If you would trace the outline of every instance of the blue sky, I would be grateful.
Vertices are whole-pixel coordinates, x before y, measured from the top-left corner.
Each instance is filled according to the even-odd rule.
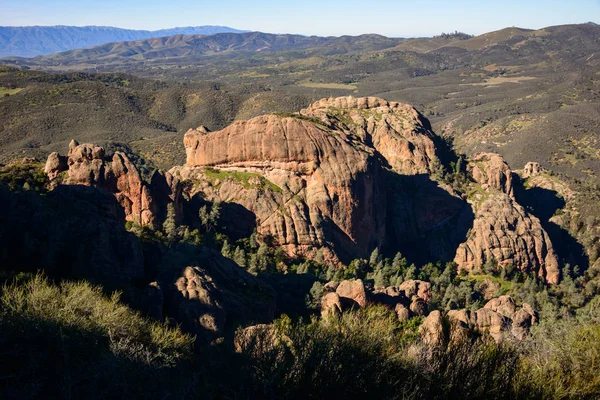
[[[104,25],[138,29],[157,29],[181,26],[214,25],[227,25],[235,28],[277,33],[296,33],[312,35],[333,35],[373,33],[399,37],[427,36],[456,30],[477,34],[512,26],[527,28],[537,28],[552,25],[593,21],[600,24],[600,0],[543,1],[513,0],[466,0],[462,1],[442,0],[394,0],[329,1],[323,0],[285,1],[263,0],[244,1],[238,0],[58,0],[0,0],[0,25]]]

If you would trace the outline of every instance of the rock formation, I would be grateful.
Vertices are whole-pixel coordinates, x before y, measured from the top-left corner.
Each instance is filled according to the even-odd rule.
[[[321,316],[338,316],[343,312],[354,307],[364,307],[370,302],[376,304],[384,304],[395,311],[400,321],[404,321],[414,316],[420,316],[428,314],[428,305],[431,299],[431,283],[418,280],[408,280],[397,286],[392,286],[373,291],[366,288],[362,280],[356,279],[352,280],[344,280],[340,282],[328,282],[324,287],[326,292],[321,299]]]
[[[493,153],[478,153],[471,158],[467,169],[474,181],[482,185],[484,189],[490,188],[507,194],[509,197],[514,198],[512,178],[512,172],[506,162],[500,155]]]
[[[362,280],[358,279],[353,280],[345,280],[340,283],[336,290],[336,293],[342,301],[348,302],[350,306],[355,304],[360,307],[364,307],[367,303],[367,296],[364,285]]]
[[[237,324],[244,323],[270,322],[275,316],[275,292],[271,287],[239,267],[232,261],[223,257],[213,251],[205,249],[197,258],[202,266],[187,266],[173,278],[170,271],[163,271],[161,279],[165,288],[166,312],[182,324],[186,331],[197,334],[200,342],[208,343],[222,336],[228,330],[235,328]]]
[[[389,243],[393,246],[415,247],[407,242],[411,238],[434,236],[432,232],[444,229],[468,207],[450,188],[443,188],[428,178],[432,162],[438,163],[434,138],[427,121],[412,107],[375,98],[344,98],[324,99],[291,116],[267,115],[236,122],[221,131],[209,132],[203,128],[187,131],[184,140],[187,157],[186,167],[175,167],[171,172],[182,180],[193,182],[187,196],[192,198],[197,195],[209,201],[222,201],[241,205],[253,215],[259,234],[285,249],[290,254],[302,254],[311,258],[320,249],[327,262],[367,256],[376,247]],[[441,245],[436,240],[448,241],[452,233],[445,233],[422,243],[437,252],[436,257],[450,259],[457,243]]]
[[[181,190],[178,179],[167,173],[155,173],[150,185],[143,181],[137,169],[123,152],[117,152],[111,157],[107,158],[103,148],[92,144],[79,144],[73,140],[69,146],[68,158],[63,157],[56,153],[50,154],[45,167],[45,171],[50,179],[55,179],[62,171],[69,171],[64,184],[93,186],[103,189],[113,194],[124,209],[127,220],[143,225],[159,227],[165,219],[167,204],[173,202],[179,209]]]
[[[454,260],[460,269],[470,271],[476,268],[481,268],[488,263],[497,263],[500,268],[509,264],[524,272],[537,274],[541,279],[553,284],[557,284],[560,276],[558,259],[548,235],[541,225],[539,219],[529,213],[513,199],[512,173],[504,161],[497,155],[485,153],[474,157],[469,166],[473,179],[481,185],[475,185],[471,202],[474,210],[475,220],[466,241],[458,247]]]
[[[523,178],[527,178],[540,175],[543,173],[543,169],[541,165],[539,163],[535,162],[529,162],[525,165],[522,176]]]
[[[48,157],[47,161],[45,165],[44,171],[48,176],[49,179],[52,180],[56,178],[61,173],[68,170],[67,157],[61,156],[56,152],[52,152]]]
[[[508,296],[502,296],[488,302],[484,307],[475,311],[467,310],[451,310],[444,314],[449,324],[444,324],[444,316],[440,311],[432,311],[424,320],[419,330],[424,342],[429,344],[438,345],[449,342],[456,342],[470,336],[475,332],[482,334],[488,334],[495,340],[499,342],[512,335],[518,340],[522,340],[528,335],[530,327],[537,322],[537,314],[529,304],[525,303],[518,311],[513,299]],[[445,329],[445,325],[449,326],[449,331]]]

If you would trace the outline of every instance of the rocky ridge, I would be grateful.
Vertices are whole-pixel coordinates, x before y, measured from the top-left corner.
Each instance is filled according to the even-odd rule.
[[[140,224],[152,226],[156,228],[160,227],[166,218],[167,204],[173,203],[178,211],[181,207],[181,190],[178,179],[169,174],[158,171],[153,175],[150,184],[143,181],[137,169],[123,152],[115,152],[112,157],[107,157],[103,148],[92,144],[80,144],[73,140],[69,145],[68,156],[61,156],[56,152],[49,155],[45,167],[45,171],[51,181],[59,178],[62,172],[68,173],[63,183],[71,185],[81,185],[98,187],[114,195],[125,211],[126,220]]]
[[[469,158],[466,169],[470,180],[466,195],[460,195],[449,186],[431,179],[440,164],[435,136],[426,119],[410,106],[377,98],[340,97],[320,100],[294,115],[266,115],[235,123],[220,131],[210,132],[204,127],[188,131],[184,138],[188,163],[166,173],[156,172],[149,183],[144,182],[127,156],[118,152],[107,158],[102,147],[72,142],[66,158],[54,153],[49,156],[46,166],[47,175],[56,182],[67,171],[64,183],[101,187],[116,196],[129,221],[160,228],[166,217],[167,205],[173,204],[178,218],[184,215],[198,215],[198,208],[207,202],[221,202],[229,206],[221,224],[244,237],[256,228],[262,240],[282,248],[291,256],[322,257],[326,263],[337,264],[361,257],[366,258],[374,248],[417,253],[429,260],[454,260],[460,269],[469,271],[493,264],[501,268],[510,264],[521,271],[534,273],[551,284],[559,280],[558,260],[549,237],[538,220],[514,200],[513,172],[498,154],[482,153]],[[530,165],[525,170],[539,177],[540,166]]]

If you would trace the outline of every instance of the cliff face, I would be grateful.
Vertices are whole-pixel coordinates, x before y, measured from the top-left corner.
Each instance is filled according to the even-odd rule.
[[[433,134],[420,114],[413,107],[376,98],[349,98],[324,99],[292,116],[267,115],[237,122],[218,132],[208,132],[203,128],[187,132],[184,139],[187,155],[187,166],[170,171],[182,180],[195,181],[191,196],[199,195],[211,201],[222,201],[240,204],[254,215],[259,233],[285,248],[289,253],[300,252],[310,255],[320,249],[329,260],[365,257],[374,248],[389,245],[389,240],[412,234],[425,234],[462,211],[463,205],[450,189],[442,188],[425,178],[433,162],[438,162]],[[413,200],[415,192],[408,189],[412,186],[430,192],[434,199],[436,190],[439,196],[452,199],[444,212],[429,213]],[[387,220],[393,215],[388,204],[401,197],[405,199],[403,203],[410,215],[394,229],[399,232],[390,235]],[[412,182],[401,182],[403,176],[411,177]]]
[[[559,262],[550,239],[537,217],[528,213],[523,207],[514,200],[513,193],[512,172],[502,158],[495,154],[484,153],[473,156],[468,167],[473,180],[471,202],[475,217],[472,228],[464,243],[459,246],[454,260],[460,269],[470,271],[476,268],[481,268],[487,263],[496,262],[500,268],[510,264],[524,272],[537,274],[540,278],[554,284],[558,282],[560,275]]]

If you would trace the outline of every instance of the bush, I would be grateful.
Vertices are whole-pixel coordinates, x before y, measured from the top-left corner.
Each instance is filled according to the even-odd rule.
[[[431,347],[421,343],[415,333],[420,318],[400,325],[395,313],[382,306],[370,306],[345,313],[338,319],[314,320],[310,323],[276,323],[281,339],[267,351],[255,351],[266,347],[257,339],[254,347],[246,349],[248,370],[251,375],[249,386],[253,389],[252,395],[270,398],[372,398],[393,399],[470,398],[505,398],[510,392],[517,363],[518,355],[511,346],[499,345],[489,338],[470,340],[450,346]]]
[[[57,286],[52,284],[43,275],[36,275],[27,282],[2,287],[0,301],[0,345],[2,356],[0,371],[3,381],[0,387],[0,396],[27,398],[40,397],[109,398],[119,396],[145,397],[153,391],[164,394],[178,390],[184,375],[180,370],[176,377],[173,372],[192,359],[193,338],[163,324],[150,321],[121,304],[117,292],[109,297],[104,296],[100,288],[84,283],[65,282]]]
[[[596,323],[589,323],[579,324],[573,319],[543,325],[534,329],[532,335],[523,343],[524,349],[520,364],[520,371],[519,378],[516,383],[518,394],[522,397],[552,399],[573,399],[598,398],[600,391],[600,375],[598,371],[600,363],[600,326]]]

